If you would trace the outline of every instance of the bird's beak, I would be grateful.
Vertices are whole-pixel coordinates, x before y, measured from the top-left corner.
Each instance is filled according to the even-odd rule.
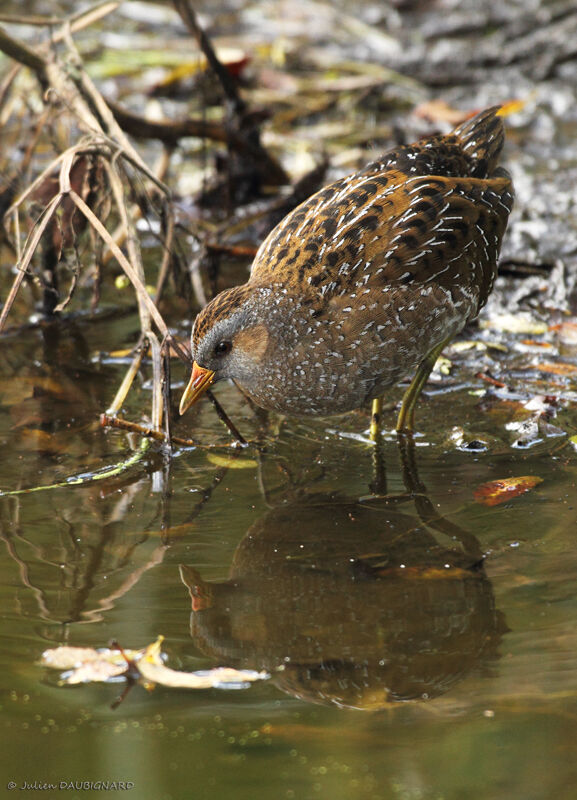
[[[184,391],[180,401],[179,409],[180,415],[183,415],[200,397],[209,387],[214,382],[215,372],[201,367],[194,361],[190,380]]]

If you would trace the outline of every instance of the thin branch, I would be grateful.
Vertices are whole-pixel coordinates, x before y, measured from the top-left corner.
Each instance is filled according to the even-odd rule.
[[[205,393],[212,403],[220,420],[224,423],[235,438],[238,445],[244,446],[248,446],[248,442],[240,433],[219,402],[210,389],[205,391]]]
[[[39,77],[43,76],[46,65],[46,60],[40,55],[29,47],[23,42],[10,36],[6,30],[0,26],[0,50],[9,57],[33,70]]]
[[[148,294],[145,286],[130,262],[113,240],[110,234],[106,228],[81,197],[71,189],[70,197],[79,209],[87,218],[90,223],[112,251],[115,257],[136,290],[139,297],[147,307],[156,326],[162,336],[168,336],[168,328],[156,306]]]
[[[183,447],[192,447],[202,450],[207,450],[235,448],[237,443],[227,444],[204,444],[194,440],[175,436],[171,436],[169,441],[164,432],[117,417],[106,414],[101,414],[100,419],[100,424],[104,427],[110,427],[128,431],[166,444],[170,443],[176,446]]]
[[[169,145],[176,145],[181,138],[194,136],[224,143],[237,153],[252,157],[256,161],[256,166],[265,177],[268,185],[282,185],[290,182],[285,171],[275,158],[262,147],[251,141],[231,127],[219,123],[193,118],[177,120],[152,121],[125,109],[113,101],[107,101],[109,106],[117,121],[124,131],[137,138],[155,138]]]
[[[228,101],[231,105],[235,115],[242,116],[246,111],[246,104],[240,95],[236,84],[228,70],[222,64],[217,56],[210,40],[198,22],[196,14],[192,6],[188,0],[173,0],[175,8],[188,28],[197,40],[199,47],[204,54],[210,66],[221,85]]]
[[[118,8],[122,4],[117,0],[111,2],[107,0],[103,2],[97,4],[91,8],[75,13],[65,19],[57,16],[29,15],[19,15],[0,13],[0,22],[4,22],[9,24],[28,25],[35,27],[52,27],[63,24],[66,20],[70,23],[70,27],[73,33],[91,25]],[[53,40],[58,41],[57,34]]]

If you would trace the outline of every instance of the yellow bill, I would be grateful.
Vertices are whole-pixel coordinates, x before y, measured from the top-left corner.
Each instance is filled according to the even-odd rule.
[[[184,391],[180,401],[179,410],[180,415],[183,415],[200,397],[209,387],[214,380],[215,372],[201,367],[194,361],[190,380]]]

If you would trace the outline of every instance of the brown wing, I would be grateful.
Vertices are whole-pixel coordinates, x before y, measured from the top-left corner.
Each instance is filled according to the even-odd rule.
[[[436,282],[449,289],[456,281],[463,287],[470,287],[478,294],[479,306],[485,302],[494,278],[497,256],[513,200],[511,181],[505,170],[497,170],[492,179],[421,176],[408,177],[395,169],[384,173],[352,176],[318,193],[289,215],[271,234],[259,249],[251,274],[251,283],[283,283],[298,288],[301,294],[314,295],[322,303],[336,295],[355,294],[371,287]]]
[[[370,265],[355,280],[356,286],[415,285],[433,283],[447,289],[457,285],[478,297],[479,307],[485,303],[495,277],[498,254],[513,202],[513,195],[510,177],[504,170],[499,170],[492,179],[431,177],[409,179],[395,198],[394,217],[388,221],[383,236],[378,238],[378,229],[363,250]]]

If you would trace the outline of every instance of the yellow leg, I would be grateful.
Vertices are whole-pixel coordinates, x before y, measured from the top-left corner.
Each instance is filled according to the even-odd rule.
[[[380,431],[380,424],[382,412],[382,406],[383,404],[382,397],[373,399],[371,412],[370,433],[370,437],[371,441],[375,442]]]
[[[430,351],[423,361],[419,366],[415,375],[404,395],[397,420],[396,430],[399,432],[405,431],[412,432],[414,427],[414,416],[415,406],[425,384],[434,366],[439,355],[450,339],[446,339]]]

